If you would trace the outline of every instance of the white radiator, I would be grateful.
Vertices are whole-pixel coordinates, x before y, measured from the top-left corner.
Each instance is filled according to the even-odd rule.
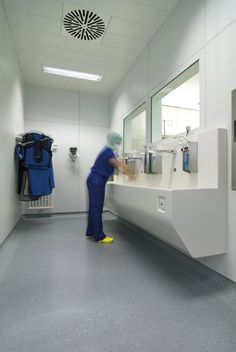
[[[28,209],[31,210],[49,209],[51,209],[53,208],[52,203],[52,199],[51,194],[49,195],[40,197],[38,200],[28,202]]]

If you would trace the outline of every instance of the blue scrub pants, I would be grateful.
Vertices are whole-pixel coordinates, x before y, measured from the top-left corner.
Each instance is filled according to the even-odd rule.
[[[102,215],[104,202],[105,192],[106,181],[108,180],[96,174],[91,172],[87,179],[87,184],[89,196],[89,203],[88,220],[88,224],[86,234],[88,236],[95,235],[95,241],[99,241],[106,237],[103,231]]]

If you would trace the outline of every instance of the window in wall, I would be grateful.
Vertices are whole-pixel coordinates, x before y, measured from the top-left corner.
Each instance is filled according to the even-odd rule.
[[[152,130],[151,134],[152,138],[152,143],[166,137],[176,135],[186,131],[186,126],[191,126],[191,130],[199,127],[200,123],[200,105],[199,72],[199,61],[197,61],[153,96],[151,101],[152,121]]]
[[[144,147],[146,143],[146,104],[143,104],[137,109],[125,118],[123,122],[124,145],[124,152],[128,153],[129,152],[136,149],[144,148]]]

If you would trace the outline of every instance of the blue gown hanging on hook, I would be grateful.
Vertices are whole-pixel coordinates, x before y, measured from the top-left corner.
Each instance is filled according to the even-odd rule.
[[[55,186],[52,162],[52,155],[51,148],[53,141],[53,139],[39,132],[30,132],[23,135],[22,142],[16,145],[16,156],[19,161],[19,179],[18,192],[20,195],[20,200],[36,200],[40,197],[50,194]]]

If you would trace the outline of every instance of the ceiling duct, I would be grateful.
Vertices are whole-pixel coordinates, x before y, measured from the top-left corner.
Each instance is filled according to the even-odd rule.
[[[69,33],[76,38],[82,40],[96,40],[104,34],[105,30],[105,25],[103,20],[95,13],[91,11],[76,9],[78,10],[73,10],[69,12],[64,16],[63,23],[65,29]]]

